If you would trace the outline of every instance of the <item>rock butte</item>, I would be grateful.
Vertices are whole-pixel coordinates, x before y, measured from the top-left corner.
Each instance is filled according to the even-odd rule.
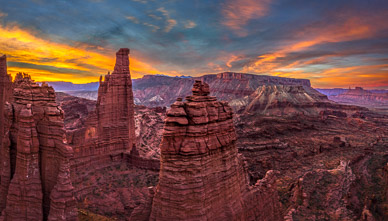
[[[32,80],[29,75],[18,73],[14,81],[12,99],[3,106],[5,110],[4,117],[5,132],[1,149],[1,159],[0,190],[0,195],[2,219],[7,220],[77,220],[76,202],[73,193],[73,189],[69,175],[70,165],[69,161],[73,154],[72,148],[65,143],[65,131],[63,127],[63,112],[55,102],[55,91],[44,83],[40,86]]]

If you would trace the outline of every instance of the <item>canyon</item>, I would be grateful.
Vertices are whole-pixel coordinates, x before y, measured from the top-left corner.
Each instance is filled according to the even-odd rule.
[[[4,131],[1,144],[0,187],[2,219],[71,220],[220,220],[385,220],[388,216],[388,115],[363,107],[336,103],[312,88],[309,80],[274,77],[228,72],[191,78],[156,76],[145,76],[140,79],[131,79],[128,49],[120,49],[116,54],[116,62],[113,72],[101,77],[96,100],[91,100],[56,91],[45,83],[37,84],[27,74],[18,74],[12,83],[7,71],[5,57],[1,57],[0,76],[2,114],[0,129]]]

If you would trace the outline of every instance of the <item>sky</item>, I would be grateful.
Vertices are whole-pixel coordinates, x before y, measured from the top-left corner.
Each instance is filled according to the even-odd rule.
[[[16,0],[0,0],[0,54],[7,54],[8,72],[13,75],[18,72],[28,72],[36,81],[70,81],[76,83],[95,82],[114,67],[115,53],[119,48],[131,48],[130,66],[132,78],[138,78],[148,74],[161,74],[173,76],[197,76],[229,71],[263,75],[310,79],[312,86],[318,88],[351,87],[360,86],[370,89],[388,89],[388,0],[382,0],[201,0]]]

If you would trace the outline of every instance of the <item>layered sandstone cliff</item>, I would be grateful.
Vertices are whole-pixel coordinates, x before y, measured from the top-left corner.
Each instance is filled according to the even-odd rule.
[[[251,95],[259,86],[268,85],[289,85],[302,86],[310,93],[317,93],[311,87],[309,80],[303,79],[297,79],[268,76],[229,72],[226,72],[215,75],[207,75],[191,78],[172,77],[162,76],[147,75],[140,79],[134,79],[134,94],[136,103],[148,106],[169,106],[174,102],[176,97],[184,97],[190,95],[192,85],[195,80],[201,80],[207,82],[211,89],[212,95],[222,100],[226,100],[235,111],[246,104],[245,97]]]
[[[6,206],[2,210],[2,216],[5,220],[26,219],[34,219],[39,220],[43,219],[58,220],[73,220],[77,219],[76,203],[74,198],[69,176],[63,176],[64,170],[70,166],[69,162],[73,149],[65,143],[65,133],[63,121],[63,112],[55,102],[55,91],[44,83],[40,86],[31,80],[30,76],[19,73],[15,78],[13,94],[13,102],[5,104],[5,124],[7,128],[4,135],[3,140],[1,164],[4,165],[1,172],[1,180],[0,199]],[[55,209],[51,210],[52,205],[56,205],[56,201],[68,202],[62,205],[63,213]],[[60,188],[63,183],[70,184],[65,188]],[[61,194],[57,194],[59,187]]]
[[[280,220],[280,206],[272,181],[265,181],[259,182],[256,187],[249,187],[247,177],[242,162],[239,158],[235,144],[236,136],[233,124],[233,115],[232,110],[226,102],[217,101],[216,97],[208,96],[210,92],[208,84],[196,81],[192,90],[194,95],[186,97],[187,101],[183,102],[180,98],[174,103],[168,111],[161,146],[161,167],[159,181],[153,201],[150,220],[219,220],[223,219],[230,220]],[[268,180],[274,179],[267,177]]]

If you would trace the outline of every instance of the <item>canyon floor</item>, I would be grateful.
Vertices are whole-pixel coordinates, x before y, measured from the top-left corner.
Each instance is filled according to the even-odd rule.
[[[377,220],[383,220],[388,217],[387,189],[388,185],[388,115],[362,109],[352,116],[341,112],[329,112],[316,116],[267,116],[260,114],[236,113],[234,121],[238,138],[236,143],[239,153],[243,156],[252,186],[259,179],[263,178],[268,170],[278,170],[276,182],[285,217],[293,217],[293,220],[319,220],[342,219],[354,220],[363,217],[373,217]],[[93,213],[120,220],[124,217],[128,217],[136,205],[143,205],[149,195],[147,188],[156,185],[159,172],[129,167],[125,163],[95,171],[93,174],[82,174],[83,182],[72,182],[76,189],[81,192],[86,188],[93,189],[78,196],[80,215],[85,220],[85,210],[88,215]],[[159,145],[165,116],[165,108],[150,108],[143,106],[135,106],[135,115],[137,144],[140,154],[146,158],[158,159],[160,155]],[[93,106],[93,101],[64,94],[58,92],[57,101],[65,111],[65,126],[72,129],[83,117],[83,106]],[[66,113],[71,108],[71,115]]]

